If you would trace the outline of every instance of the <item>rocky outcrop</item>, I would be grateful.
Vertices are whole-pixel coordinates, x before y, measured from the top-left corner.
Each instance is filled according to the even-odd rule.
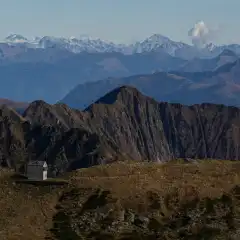
[[[26,133],[30,130],[30,126],[28,122],[14,110],[4,105],[0,109],[0,165],[11,167],[14,167],[15,163],[19,161],[27,156],[27,151],[25,147],[26,139]]]
[[[66,238],[71,236],[71,239],[83,238],[87,239],[127,239],[131,240],[138,239],[161,239],[165,240],[170,239],[230,239],[239,239],[239,210],[239,187],[237,186],[227,193],[215,198],[211,198],[207,197],[201,198],[193,191],[191,198],[182,200],[177,192],[172,192],[163,197],[152,191],[147,192],[143,198],[144,202],[142,208],[136,203],[138,210],[121,206],[119,199],[114,197],[113,192],[100,189],[93,191],[89,189],[74,189],[63,194],[59,199],[57,212],[53,218],[53,227],[51,231],[56,239]]]
[[[90,106],[83,112],[72,109],[63,104],[50,105],[42,101],[35,101],[28,107],[22,117],[12,110],[5,108],[3,116],[8,115],[9,121],[2,117],[0,121],[2,129],[2,138],[1,147],[3,155],[8,157],[13,166],[17,159],[11,155],[12,146],[17,146],[21,154],[18,154],[22,161],[31,158],[43,159],[48,161],[52,174],[59,174],[67,170],[107,163],[118,160],[153,161],[157,162],[168,161],[174,158],[198,158],[202,159],[209,158],[240,160],[240,109],[235,107],[228,107],[221,105],[207,104],[184,106],[179,104],[159,103],[152,99],[143,95],[133,87],[120,87],[109,93]]]

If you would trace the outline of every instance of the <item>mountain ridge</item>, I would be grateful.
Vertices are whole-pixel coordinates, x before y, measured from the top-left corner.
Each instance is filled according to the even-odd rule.
[[[3,85],[0,92],[1,97],[11,99],[17,101],[25,101],[30,102],[36,99],[42,99],[48,102],[54,103],[59,100],[65,95],[74,87],[79,83],[84,82],[98,80],[106,78],[110,76],[117,77],[148,73],[158,70],[172,70],[177,68],[185,61],[180,59],[172,57],[164,53],[150,53],[127,55],[120,53],[83,53],[66,55],[62,52],[51,51],[39,49],[34,49],[32,53],[25,55],[16,60],[6,60],[0,61],[0,76],[4,84]]]
[[[188,106],[164,102],[160,103],[140,93],[136,88],[124,86],[110,92],[83,111],[72,109],[63,104],[50,105],[42,101],[36,101],[30,104],[22,116],[6,107],[1,111],[5,114],[1,114],[0,125],[4,131],[2,132],[4,141],[0,142],[0,148],[2,149],[1,164],[13,167],[19,163],[33,158],[48,161],[50,176],[60,175],[69,170],[96,165],[129,160],[137,161],[164,162],[179,158],[204,159],[208,158],[219,159],[240,160],[240,148],[239,144],[240,134],[240,109],[236,107],[231,107],[206,103],[198,105]]]
[[[12,47],[5,44],[0,44],[0,48],[3,54],[0,60],[0,77],[3,83],[0,92],[1,97],[11,99],[15,101],[31,102],[37,99],[42,99],[52,104],[60,100],[75,87],[79,84],[108,78],[109,77],[124,77],[145,74],[150,74],[156,72],[171,72],[179,71],[180,73],[174,75],[188,76],[182,71],[192,72],[192,77],[189,73],[190,80],[199,78],[200,74],[195,72],[215,71],[227,64],[233,62],[238,59],[238,56],[230,50],[226,50],[220,53],[217,57],[209,59],[195,59],[187,61],[178,57],[174,57],[163,51],[157,51],[138,53],[128,55],[117,52],[93,53],[83,52],[76,54],[64,49],[50,48],[44,49],[40,48],[30,49],[18,44]],[[230,78],[236,79],[240,72],[236,70]],[[206,77],[203,72],[203,79]]]
[[[135,87],[146,95],[152,97],[158,101],[175,102],[189,105],[202,103],[205,102],[228,105],[239,106],[240,102],[239,94],[240,84],[239,80],[240,72],[240,61],[236,60],[219,67],[215,71],[199,72],[182,72],[178,71],[168,72],[156,72],[153,74],[149,74],[137,75],[124,78],[110,78],[103,80],[84,84],[80,84],[72,90],[60,101],[67,104],[71,107],[83,110],[92,103],[96,101],[108,92],[123,85],[126,85]],[[84,92],[87,87],[88,93]]]
[[[88,52],[120,52],[126,54],[141,53],[145,52],[160,51],[167,53],[172,56],[176,57],[180,57],[186,59],[191,59],[195,57],[214,57],[216,56],[226,49],[233,51],[238,55],[240,54],[240,45],[234,44],[222,45],[218,46],[211,43],[201,50],[192,45],[187,44],[182,42],[174,41],[167,37],[160,34],[155,34],[140,41],[130,44],[119,44],[97,38],[92,38],[87,36],[76,38],[78,37],[53,37],[49,36],[37,37],[33,37],[31,40],[25,37],[20,34],[12,34],[4,38],[6,39],[1,42],[6,43],[13,45],[21,45],[30,48],[54,48],[65,49],[71,52],[76,53],[87,51]]]

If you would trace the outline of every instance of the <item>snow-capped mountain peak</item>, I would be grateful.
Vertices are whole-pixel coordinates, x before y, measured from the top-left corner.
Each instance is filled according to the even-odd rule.
[[[153,34],[153,35],[145,39],[143,42],[147,42],[146,41],[148,42],[157,43],[161,45],[165,43],[172,42],[169,38],[160,34]]]
[[[43,48],[53,48],[65,49],[72,52],[77,53],[85,51],[88,52],[119,52],[123,51],[124,46],[120,46],[120,45],[105,41],[98,38],[93,38],[85,35],[81,35],[79,38],[72,36],[68,38],[59,37],[45,36],[40,39],[38,43],[38,47]]]
[[[19,34],[11,34],[3,41],[12,44],[17,44],[22,43],[28,47],[37,48],[56,48],[65,49],[72,52],[77,53],[84,51],[91,52],[121,52],[126,54],[130,54],[136,52],[145,52],[152,51],[156,50],[160,48],[166,50],[169,54],[174,55],[175,50],[180,47],[181,47],[181,43],[175,42],[168,38],[160,34],[154,34],[144,40],[135,43],[130,45],[124,44],[116,44],[110,41],[103,40],[98,38],[94,38],[86,35],[81,35],[78,37],[72,36],[68,38],[61,37],[47,36],[39,37],[27,38]]]
[[[23,36],[19,34],[11,34],[5,38],[6,43],[7,42],[18,43],[26,42],[29,40]]]
[[[206,44],[202,49],[198,49],[194,46],[182,42],[174,41],[167,37],[160,34],[155,34],[141,41],[136,42],[132,44],[117,44],[110,41],[103,40],[98,38],[94,38],[86,35],[79,35],[79,37],[75,37],[73,36],[68,38],[64,37],[45,36],[41,36],[28,38],[23,36],[19,34],[11,34],[1,41],[10,45],[16,45],[20,44],[27,48],[54,48],[58,49],[65,50],[75,53],[86,52],[92,53],[115,52],[119,52],[124,54],[128,54],[148,52],[161,52],[169,54],[172,56],[187,59],[191,59],[195,57],[213,57],[219,55],[224,49],[228,49],[236,53],[236,54],[240,54],[240,45],[236,44],[217,46],[212,43]]]
[[[140,53],[142,52],[146,52],[163,50],[167,53],[173,56],[175,56],[175,53],[177,49],[181,48],[188,44],[185,44],[181,42],[176,42],[167,37],[164,36],[160,34],[155,34],[151,36],[140,42],[137,42],[134,46],[134,52]]]

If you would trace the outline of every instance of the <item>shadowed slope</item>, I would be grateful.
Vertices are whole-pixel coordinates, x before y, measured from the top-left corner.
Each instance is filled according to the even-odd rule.
[[[210,158],[240,160],[240,112],[239,108],[220,105],[206,104],[187,106],[177,104],[159,103],[152,99],[143,95],[135,88],[124,86],[110,92],[82,112],[70,108],[63,104],[50,105],[42,101],[36,101],[29,105],[22,117],[14,111],[6,107],[2,108],[2,141],[0,145],[3,157],[1,162],[10,166],[33,159],[47,160],[51,174],[56,175],[72,169],[113,162],[119,160],[129,160],[159,162],[168,161],[175,158]]]
[[[179,104],[159,103],[152,99],[143,95],[134,88],[123,86],[110,92],[89,107],[83,112],[78,111],[61,104],[51,105],[44,103],[39,104],[33,103],[26,111],[24,116],[36,124],[50,124],[61,132],[69,131],[73,128],[77,128],[84,129],[88,132],[97,135],[102,149],[107,149],[107,155],[102,159],[112,159],[109,161],[119,159],[119,154],[121,159],[129,159],[155,161],[167,161],[173,158],[210,158],[229,159],[236,160],[240,159],[239,138],[240,140],[240,112],[239,108],[210,104],[205,104],[189,106],[184,106]]]

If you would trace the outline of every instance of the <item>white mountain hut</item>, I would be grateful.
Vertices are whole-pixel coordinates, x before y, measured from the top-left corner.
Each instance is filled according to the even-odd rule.
[[[39,181],[46,180],[47,178],[48,166],[46,162],[47,161],[30,161],[27,165],[25,175],[29,180],[35,180]]]

